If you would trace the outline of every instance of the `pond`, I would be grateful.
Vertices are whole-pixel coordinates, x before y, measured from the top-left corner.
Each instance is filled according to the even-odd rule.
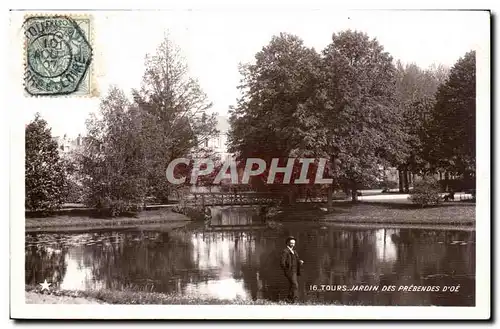
[[[270,229],[259,219],[254,208],[249,207],[213,208],[211,222],[203,227],[166,232],[144,231],[115,231],[80,234],[26,234],[25,284],[37,284],[45,280],[62,289],[129,289],[168,293],[212,299],[266,299],[274,301],[282,299],[287,295],[287,283],[279,266],[279,259],[286,235],[294,235],[297,239],[297,250],[304,263],[302,274],[299,278],[299,295],[301,300],[328,304],[393,305],[438,305],[475,306],[475,231],[414,229],[354,228],[285,222],[282,227]],[[342,286],[352,289],[352,285],[372,291],[359,290],[343,291]]]

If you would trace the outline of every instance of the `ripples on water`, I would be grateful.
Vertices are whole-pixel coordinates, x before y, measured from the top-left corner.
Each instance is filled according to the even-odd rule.
[[[475,232],[459,231],[404,229],[352,229],[285,224],[282,231],[265,229],[249,208],[215,210],[211,225],[202,231],[144,232],[105,232],[81,234],[26,234],[26,284],[36,284],[46,280],[63,289],[119,289],[126,288],[209,298],[231,299],[235,298],[248,299],[264,298],[271,300],[282,299],[286,294],[287,286],[279,266],[279,256],[284,246],[284,237],[291,234],[298,238],[297,250],[305,262],[302,275],[299,279],[301,299],[328,303],[380,305],[475,305]],[[382,286],[460,286],[459,292],[381,292]],[[379,285],[379,292],[367,291],[312,291],[311,285]]]

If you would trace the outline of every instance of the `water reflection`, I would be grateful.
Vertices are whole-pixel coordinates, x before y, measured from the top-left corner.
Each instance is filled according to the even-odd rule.
[[[243,279],[237,280],[233,278],[226,277],[226,278],[223,277],[217,280],[212,280],[205,282],[192,283],[188,283],[184,290],[185,294],[191,296],[195,296],[199,298],[208,298],[229,299],[229,300],[237,298],[242,299],[248,299],[248,294],[245,288]]]
[[[286,295],[286,283],[279,265],[279,255],[284,246],[284,236],[291,234],[297,237],[298,251],[305,261],[303,274],[299,279],[301,299],[312,299],[327,303],[378,305],[475,305],[475,233],[463,231],[388,229],[347,229],[294,225],[286,225],[283,231],[266,230],[252,225],[260,223],[254,214],[232,209],[221,209],[215,215],[211,224],[216,227],[230,225],[227,230],[219,231],[209,228],[202,232],[113,232],[90,234],[38,234],[26,236],[26,284],[37,284],[45,279],[65,289],[80,289],[101,288],[116,289],[127,288],[210,298],[231,299],[236,298],[251,299],[262,298],[277,300]],[[414,292],[312,291],[311,285],[385,285],[389,286],[420,285],[461,285],[459,293]]]
[[[392,264],[396,261],[397,257],[397,246],[393,240],[393,236],[398,236],[400,230],[396,229],[379,229],[375,231],[375,232],[377,259],[383,262]]]
[[[91,267],[88,267],[83,264],[83,250],[77,247],[71,247],[65,255],[66,273],[60,284],[60,289],[71,290],[98,289],[103,287],[102,280],[96,280],[92,272]]]

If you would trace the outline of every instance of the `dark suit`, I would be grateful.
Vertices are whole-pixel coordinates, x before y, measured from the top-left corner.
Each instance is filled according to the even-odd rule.
[[[288,247],[283,250],[281,258],[281,266],[284,271],[285,276],[289,282],[289,293],[288,298],[293,301],[296,301],[298,298],[298,281],[297,277],[300,276],[301,267],[300,260],[298,253],[294,250],[293,254]]]

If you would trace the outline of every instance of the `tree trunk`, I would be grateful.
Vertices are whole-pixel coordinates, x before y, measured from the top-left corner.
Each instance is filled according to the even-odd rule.
[[[410,191],[410,186],[408,180],[408,170],[406,167],[403,171],[403,182],[405,193],[411,192]]]
[[[333,184],[331,184],[328,186],[327,193],[327,207],[329,211],[331,211],[333,207]]]
[[[409,193],[409,173],[407,169],[405,168],[403,172],[404,180],[404,191],[405,193]]]
[[[294,188],[293,188],[289,191],[288,195],[289,193],[288,200],[289,198],[289,203],[290,205],[294,205],[296,202],[296,194]]]
[[[449,178],[450,180],[449,176],[450,176],[448,171],[445,171],[445,192],[448,192],[449,188]]]
[[[352,195],[352,202],[354,203],[358,202],[357,189],[356,183],[354,183],[353,182],[351,191]]]
[[[398,178],[399,188],[399,192],[402,193],[404,192],[403,177],[403,173],[401,169],[401,168],[402,167],[398,168]]]

